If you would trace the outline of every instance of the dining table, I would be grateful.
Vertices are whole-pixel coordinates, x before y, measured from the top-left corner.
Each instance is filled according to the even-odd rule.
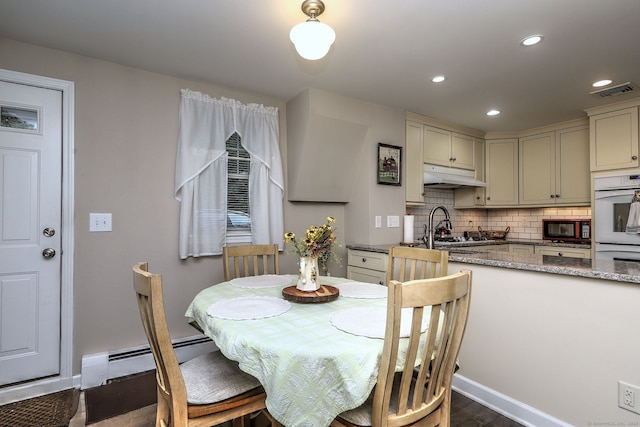
[[[324,302],[301,302],[286,297],[284,290],[290,290],[297,283],[298,275],[261,275],[234,279],[213,285],[199,292],[184,313],[189,322],[195,322],[227,358],[238,362],[240,369],[258,379],[266,391],[266,406],[271,415],[286,427],[327,427],[338,414],[357,407],[365,402],[375,386],[384,339],[386,320],[387,286],[360,282],[337,277],[320,276],[320,284],[339,290],[336,299]]]

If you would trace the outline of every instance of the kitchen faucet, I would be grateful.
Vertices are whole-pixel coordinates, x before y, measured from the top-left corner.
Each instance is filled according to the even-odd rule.
[[[442,210],[446,218],[443,220],[446,230],[451,230],[452,226],[450,220],[450,216],[448,211],[445,206],[440,205],[431,209],[429,215],[428,228],[425,224],[425,227],[429,230],[425,230],[425,235],[423,238],[428,249],[434,249],[435,245],[434,238],[434,234],[433,219],[434,215],[437,210]]]

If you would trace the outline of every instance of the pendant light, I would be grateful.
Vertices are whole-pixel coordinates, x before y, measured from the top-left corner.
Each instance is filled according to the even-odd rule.
[[[323,58],[328,52],[336,37],[335,32],[329,25],[319,22],[317,17],[323,13],[325,9],[324,3],[320,0],[305,0],[302,4],[301,8],[304,13],[309,16],[308,20],[293,27],[290,33],[290,38],[300,56],[308,60],[317,60]]]

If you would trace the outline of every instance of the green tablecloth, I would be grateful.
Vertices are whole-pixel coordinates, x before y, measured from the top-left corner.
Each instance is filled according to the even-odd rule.
[[[250,320],[226,320],[207,315],[207,310],[210,305],[221,300],[246,296],[263,296],[282,297],[283,286],[272,288],[250,289],[236,287],[227,281],[201,291],[189,306],[185,314],[189,321],[196,321],[227,357],[238,362],[242,370],[256,377],[263,385],[267,394],[267,408],[274,417],[287,427],[319,427],[328,426],[338,413],[357,407],[365,401],[375,385],[383,340],[353,335],[342,331],[331,325],[331,317],[340,310],[358,307],[386,307],[386,298],[366,299],[339,297],[333,302],[314,304],[302,304],[291,302],[292,307],[286,313],[273,317]],[[321,284],[335,285],[348,280],[343,278],[321,277]],[[292,285],[296,283],[297,276],[289,276]]]

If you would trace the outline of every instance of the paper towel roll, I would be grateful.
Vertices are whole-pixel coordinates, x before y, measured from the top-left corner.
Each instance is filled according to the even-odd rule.
[[[412,215],[405,215],[404,218],[404,238],[403,242],[406,243],[410,243],[414,242],[414,216]]]

